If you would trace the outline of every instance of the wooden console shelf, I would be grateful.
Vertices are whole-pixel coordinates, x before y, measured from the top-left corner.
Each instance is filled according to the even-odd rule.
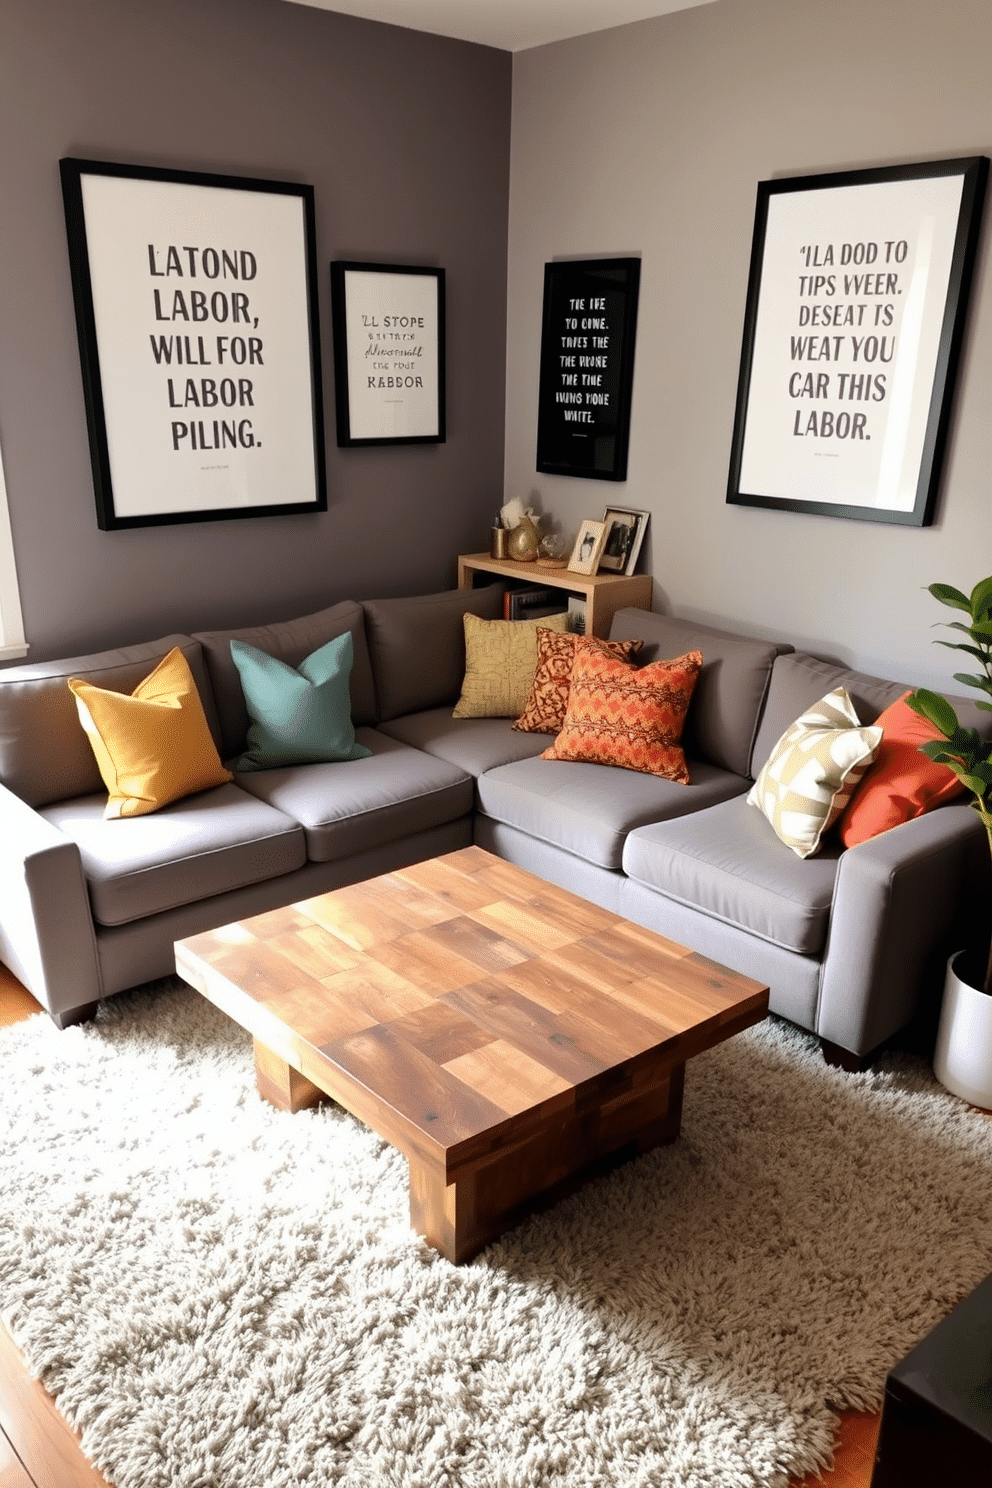
[[[588,634],[604,637],[608,636],[613,615],[619,609],[627,607],[650,609],[652,597],[652,577],[644,574],[627,576],[609,573],[586,576],[574,573],[566,569],[548,569],[531,562],[521,562],[509,559],[493,559],[486,553],[458,556],[458,588],[473,588],[476,573],[485,573],[561,589],[582,597],[586,603],[586,628]]]

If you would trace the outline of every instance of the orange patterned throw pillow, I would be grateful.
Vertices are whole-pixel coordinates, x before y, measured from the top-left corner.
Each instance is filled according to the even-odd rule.
[[[603,763],[655,775],[688,785],[689,775],[680,741],[683,725],[703,659],[698,650],[673,659],[654,662],[641,668],[606,653],[601,647],[581,638],[577,640],[567,712],[563,727],[553,745],[540,757]]]
[[[571,632],[559,633],[539,626],[537,633],[538,645],[538,664],[525,709],[513,726],[516,730],[557,734],[562,728],[567,711],[576,643],[581,637]],[[590,637],[585,639],[603,648],[607,653],[626,659],[641,647],[642,640],[608,641]]]

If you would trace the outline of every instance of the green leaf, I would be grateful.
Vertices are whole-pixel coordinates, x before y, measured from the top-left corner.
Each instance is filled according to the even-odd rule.
[[[947,751],[946,746],[939,741],[935,740],[925,742],[919,746],[920,751],[932,761],[939,763],[949,763],[952,757]]]
[[[967,751],[987,756],[992,746],[979,735],[978,731],[972,728],[958,727],[949,738],[949,746],[954,750],[962,753]]]
[[[970,686],[974,687],[987,693],[992,694],[992,679],[979,675],[954,673],[954,680]]]
[[[970,607],[974,618],[978,619],[987,615],[992,605],[992,575],[980,581],[974,588],[970,597]]]
[[[987,661],[987,653],[977,647],[961,643],[939,640],[933,642],[952,649],[959,649],[969,654],[983,664]]]
[[[953,708],[944,698],[925,688],[919,688],[906,699],[911,708],[932,723],[948,738],[953,735],[955,729],[959,726],[956,714]]]
[[[935,583],[928,586],[928,592],[940,602],[948,606],[961,609],[971,614],[972,610],[970,601],[963,593],[952,586],[939,583]]]
[[[983,798],[987,789],[987,785],[981,778],[971,774],[959,772],[956,772],[967,789],[971,790],[977,797]]]
[[[975,706],[980,710],[992,712],[992,704],[982,701],[976,701]]]
[[[970,627],[964,627],[977,639],[984,637],[992,637],[992,620],[986,619],[975,619]]]

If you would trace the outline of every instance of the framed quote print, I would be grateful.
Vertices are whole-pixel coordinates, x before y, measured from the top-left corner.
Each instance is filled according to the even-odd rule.
[[[326,500],[312,187],[300,184],[65,158],[60,165],[98,522],[105,529],[324,511]]]
[[[925,525],[932,520],[988,173],[988,158],[976,157],[767,181],[759,183],[727,501],[738,504],[910,525]]]
[[[335,261],[331,266],[337,429],[338,446],[441,443],[445,441],[445,276],[442,268]]]
[[[537,471],[611,481],[626,480],[640,267],[638,258],[556,261],[545,264],[538,412]]]

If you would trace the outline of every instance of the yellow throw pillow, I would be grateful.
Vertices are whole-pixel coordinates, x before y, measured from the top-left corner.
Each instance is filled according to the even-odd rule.
[[[68,684],[76,698],[78,712],[109,794],[105,817],[109,819],[146,815],[184,796],[228,782],[233,778],[220,761],[190,668],[181,650],[175,647],[129,695],[106,690],[80,679],[70,679]]]
[[[454,718],[503,717],[519,717],[526,707],[538,662],[537,627],[563,632],[567,630],[568,614],[563,612],[531,621],[483,620],[468,612],[464,616],[466,667],[461,694],[453,712]]]

